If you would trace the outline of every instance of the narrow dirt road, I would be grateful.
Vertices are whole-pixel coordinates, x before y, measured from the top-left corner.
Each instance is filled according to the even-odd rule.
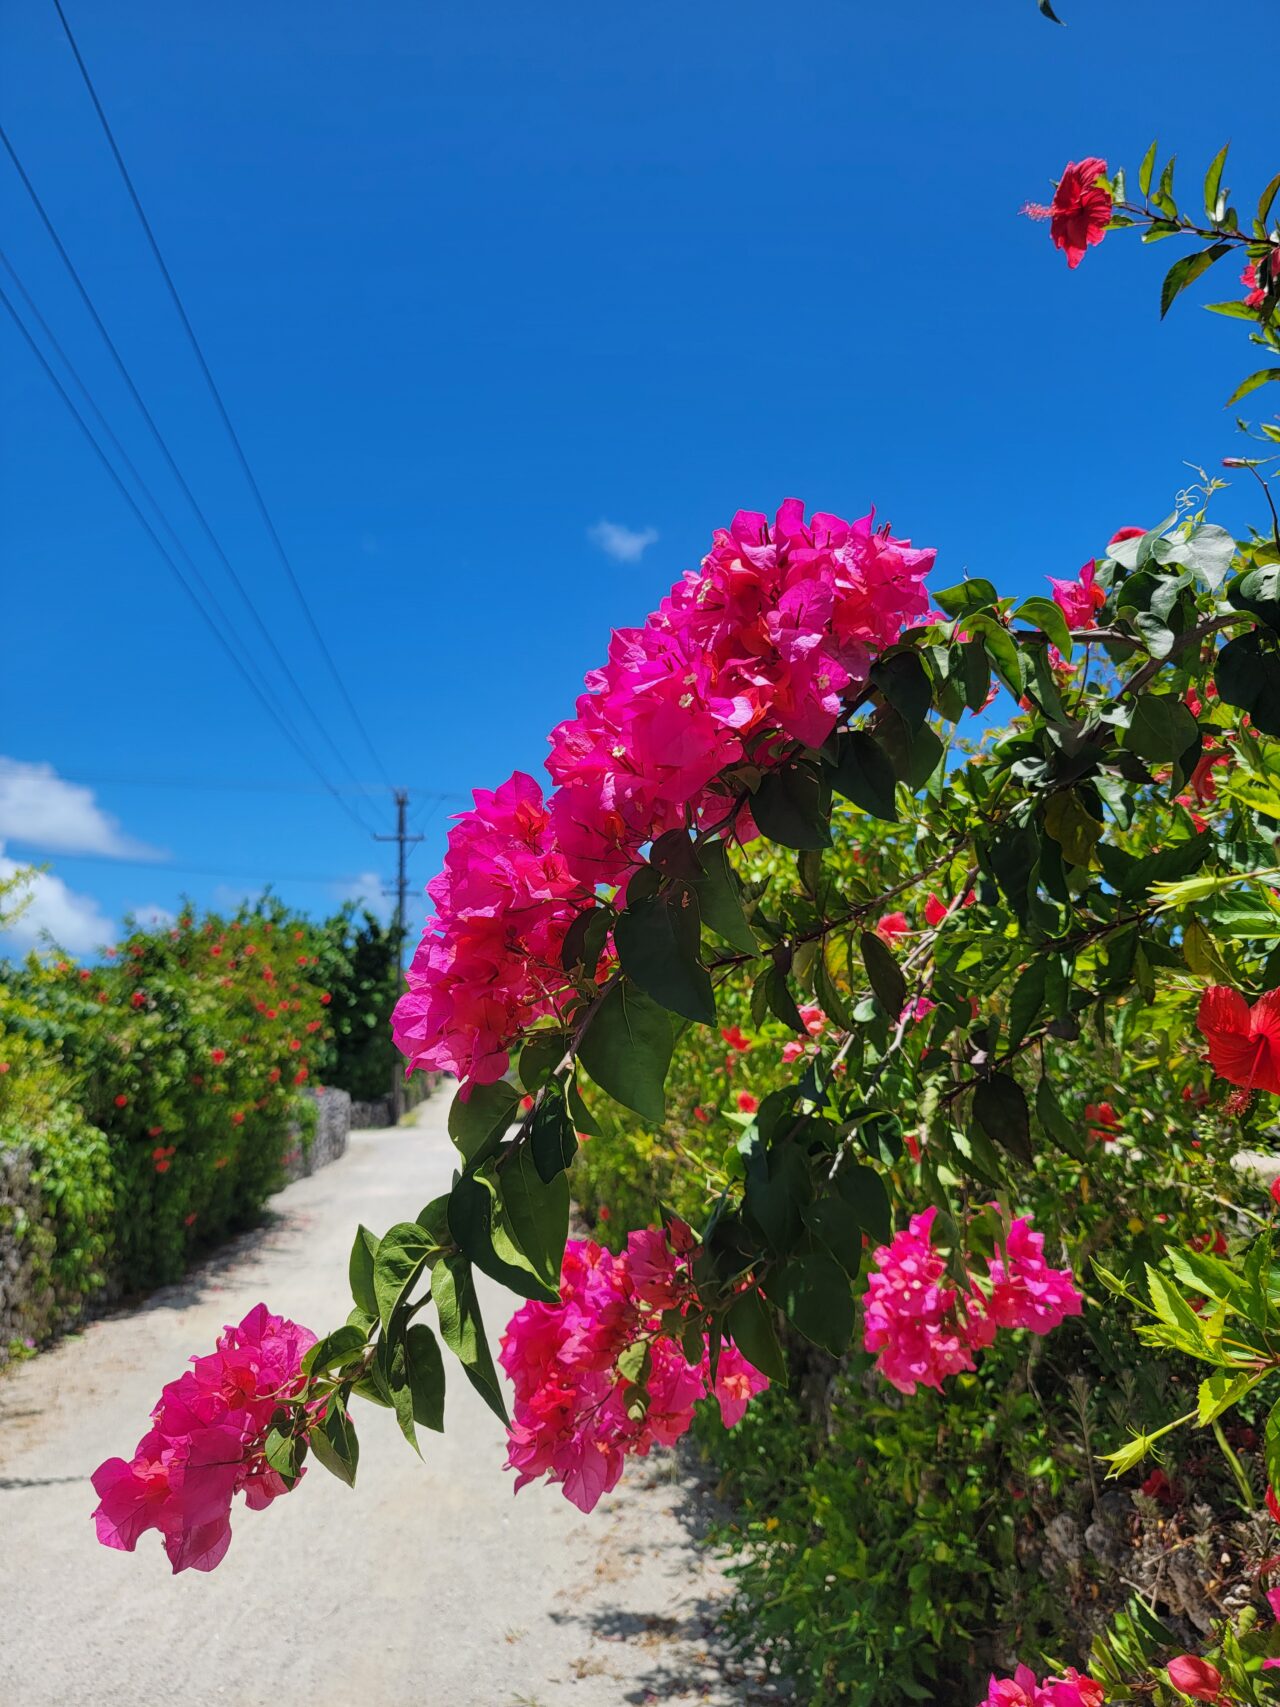
[[[670,1458],[639,1465],[588,1520],[552,1489],[532,1488],[513,1499],[500,1426],[451,1366],[445,1436],[426,1436],[424,1463],[414,1458],[387,1412],[360,1406],[361,1464],[354,1494],[316,1466],[294,1493],[260,1514],[238,1508],[230,1553],[215,1573],[171,1576],[157,1537],[146,1535],[133,1556],[101,1549],[92,1537],[90,1473],[104,1457],[131,1452],[163,1383],[258,1300],[323,1332],[346,1317],[346,1258],[357,1221],[379,1230],[412,1214],[447,1185],[454,1155],[444,1129],[445,1097],[425,1103],[415,1127],[355,1134],[345,1158],[278,1196],[272,1225],[133,1311],[100,1322],[0,1380],[0,1700],[8,1707],[346,1707],[610,1707],[614,1703],[750,1703],[775,1697],[726,1669],[713,1651],[715,1612],[724,1581],[689,1532],[695,1492]],[[510,1301],[492,1287],[483,1295],[491,1338],[496,1338]]]

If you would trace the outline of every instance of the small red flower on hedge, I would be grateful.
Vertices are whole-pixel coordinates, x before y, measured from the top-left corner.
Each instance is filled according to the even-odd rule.
[[[211,1052],[211,1059],[215,1065],[219,1065],[226,1061],[226,1052],[220,1048],[214,1048]]]
[[[1197,1016],[1197,1026],[1206,1039],[1211,1065],[1218,1076],[1247,1090],[1261,1090],[1280,1095],[1280,989],[1267,992],[1251,1008],[1242,993],[1229,987],[1212,985],[1203,994]]]
[[[162,1174],[168,1171],[171,1165],[168,1159],[162,1158],[155,1161],[154,1167],[156,1172]]]
[[[293,1081],[295,1085],[301,1085],[306,1081],[309,1075],[309,1070],[304,1066],[298,1070],[294,1077]]]
[[[1111,216],[1112,198],[1110,191],[1097,180],[1106,176],[1106,161],[1095,157],[1089,157],[1077,163],[1069,162],[1057,186],[1052,204],[1047,208],[1028,203],[1022,211],[1033,219],[1050,219],[1050,233],[1053,243],[1066,254],[1069,268],[1077,268],[1088,247],[1101,243]]]
[[[277,1067],[273,1067],[268,1074],[269,1081],[274,1083],[279,1081],[281,1074],[281,1070]]]
[[[232,1124],[239,1126],[243,1124],[245,1116],[242,1111],[232,1111],[231,1118]]]
[[[1212,1702],[1220,1701],[1222,1690],[1222,1676],[1216,1667],[1199,1656],[1183,1655],[1171,1660],[1166,1670],[1171,1684],[1183,1694],[1194,1700]]]
[[[750,1092],[742,1091],[737,1095],[737,1109],[743,1113],[755,1113],[759,1107],[759,1099]]]
[[[291,1038],[288,1042],[288,1047],[291,1052],[296,1052],[301,1048],[301,1044],[299,1040],[295,1038]]]
[[[322,1005],[329,1005],[332,999],[330,992],[321,992],[319,998]]]
[[[114,1101],[116,1107],[123,1108],[127,1106],[129,1100],[126,1094],[121,1093],[116,1095]]]
[[[307,1021],[306,1029],[308,1033],[313,1033],[319,1029],[322,1022],[318,1020]]]
[[[891,944],[899,937],[910,931],[910,925],[905,915],[899,911],[882,916],[875,928],[877,934],[886,942]]]
[[[722,1028],[721,1035],[726,1044],[732,1049],[744,1053],[752,1048],[751,1040],[743,1032],[740,1027],[734,1026],[727,1028]]]

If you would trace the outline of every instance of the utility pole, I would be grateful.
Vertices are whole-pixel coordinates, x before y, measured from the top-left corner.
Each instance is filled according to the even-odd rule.
[[[408,882],[407,877],[407,846],[425,840],[421,834],[410,835],[407,830],[407,812],[409,797],[407,791],[395,790],[393,796],[397,813],[397,828],[393,835],[373,835],[376,841],[397,843],[398,849],[397,879],[394,888],[385,892],[394,894],[396,901],[395,928],[397,968],[397,990],[403,980]],[[391,1091],[393,1116],[397,1121],[403,1111],[403,1078],[397,1065],[393,1070]]]

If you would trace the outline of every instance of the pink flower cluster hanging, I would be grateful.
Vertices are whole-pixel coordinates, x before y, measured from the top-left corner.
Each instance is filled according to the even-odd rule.
[[[1040,1683],[1028,1666],[1019,1665],[1012,1679],[990,1678],[988,1692],[978,1707],[1103,1707],[1104,1697],[1102,1685],[1070,1666],[1062,1678],[1047,1678]]]
[[[1068,1316],[1081,1314],[1083,1300],[1068,1269],[1052,1269],[1043,1258],[1043,1235],[1032,1230],[1028,1217],[1014,1218],[1003,1244],[988,1261],[988,1273],[980,1283],[971,1274],[967,1291],[944,1284],[947,1262],[932,1242],[935,1207],[913,1216],[908,1227],[874,1252],[875,1271],[869,1277],[864,1309],[864,1349],[876,1355],[878,1372],[903,1393],[913,1394],[919,1384],[940,1389],[944,1378],[974,1368],[972,1353],[993,1343],[998,1328],[1024,1328],[1045,1335]]]
[[[437,909],[414,958],[394,1021],[395,1040],[410,1066],[454,1072],[464,1085],[496,1081],[507,1068],[511,1046],[533,1019],[558,1012],[572,994],[559,959],[565,930],[601,884],[622,884],[651,840],[674,827],[721,822],[732,810],[732,794],[716,785],[723,772],[742,762],[765,768],[779,761],[791,741],[817,746],[833,731],[845,701],[864,689],[873,658],[928,613],[923,583],[936,555],[875,530],[871,514],[853,523],[819,512],[806,523],[801,502],[788,499],[771,525],[762,513],[743,512],[717,534],[699,573],[687,573],[641,628],[614,631],[606,664],[589,674],[574,716],[552,732],[548,770],[557,786],[545,805],[536,782],[520,773],[493,793],[482,791],[451,832],[444,871],[427,889]],[[743,840],[755,834],[748,812],[741,811],[732,831]]]
[[[166,1385],[152,1414],[152,1426],[139,1443],[132,1460],[109,1459],[95,1471],[91,1481],[100,1501],[93,1515],[100,1543],[132,1553],[142,1533],[158,1529],[174,1573],[189,1568],[208,1572],[221,1561],[230,1543],[232,1501],[241,1492],[250,1510],[261,1510],[290,1488],[282,1476],[267,1464],[263,1449],[275,1412],[301,1391],[301,1360],[317,1338],[307,1329],[273,1314],[260,1303],[236,1326],[226,1326],[212,1354],[192,1359],[192,1369]]]
[[[540,1476],[561,1485],[568,1500],[586,1513],[618,1483],[628,1457],[646,1455],[654,1444],[671,1445],[691,1427],[697,1401],[714,1391],[725,1427],[738,1423],[751,1398],[769,1383],[731,1344],[721,1349],[713,1381],[706,1349],[691,1364],[670,1325],[698,1307],[685,1252],[677,1249],[662,1230],[648,1229],[630,1233],[625,1251],[616,1256],[591,1241],[569,1240],[563,1256],[559,1304],[528,1302],[511,1318],[501,1343],[500,1362],[514,1386],[514,1420],[509,1430],[508,1467],[517,1471],[516,1491]],[[673,1223],[674,1235],[688,1231]]]

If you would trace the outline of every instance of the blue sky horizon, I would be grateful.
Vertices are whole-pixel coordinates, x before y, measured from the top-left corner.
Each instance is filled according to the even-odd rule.
[[[519,767],[540,775],[546,739],[605,652],[610,628],[639,621],[739,507],[772,510],[788,495],[849,516],[869,510],[938,554],[938,585],[977,572],[1024,596],[1076,571],[1120,525],[1158,522],[1183,486],[1239,448],[1223,398],[1252,364],[1239,327],[1198,307],[1237,291],[1220,269],[1158,319],[1159,280],[1179,249],[1112,237],[1073,273],[1020,205],[1046,199],[1065,161],[1093,153],[1134,170],[1153,134],[1179,155],[1179,191],[1193,208],[1207,161],[1230,139],[1227,179],[1248,207],[1272,172],[1259,115],[1228,78],[1193,78],[1186,54],[1206,15],[1188,0],[1062,0],[1060,30],[1025,0],[978,7],[933,0],[897,12],[831,0],[656,5],[627,17],[575,2],[536,13],[503,0],[450,16],[396,1],[356,16],[333,0],[201,11],[140,0],[65,0],[68,18],[309,603],[381,761],[376,769],[292,597],[129,206],[50,0],[0,15],[0,119],[200,504],[346,764],[309,733],[319,763],[364,828],[318,783],[199,623],[7,316],[0,314],[0,526],[8,623],[0,692],[0,869],[47,863],[34,916],[86,954],[132,909],[162,918],[181,900],[228,907],[270,882],[287,901],[320,912],[349,897],[377,900],[392,871],[390,782],[411,791],[415,930],[451,812]],[[0,211],[8,260],[277,689],[309,728],[154,447],[8,159],[0,153]],[[1244,0],[1211,18],[1220,63],[1245,64],[1272,21],[1273,0]],[[1213,511],[1229,527],[1256,516],[1252,492],[1233,477]]]

